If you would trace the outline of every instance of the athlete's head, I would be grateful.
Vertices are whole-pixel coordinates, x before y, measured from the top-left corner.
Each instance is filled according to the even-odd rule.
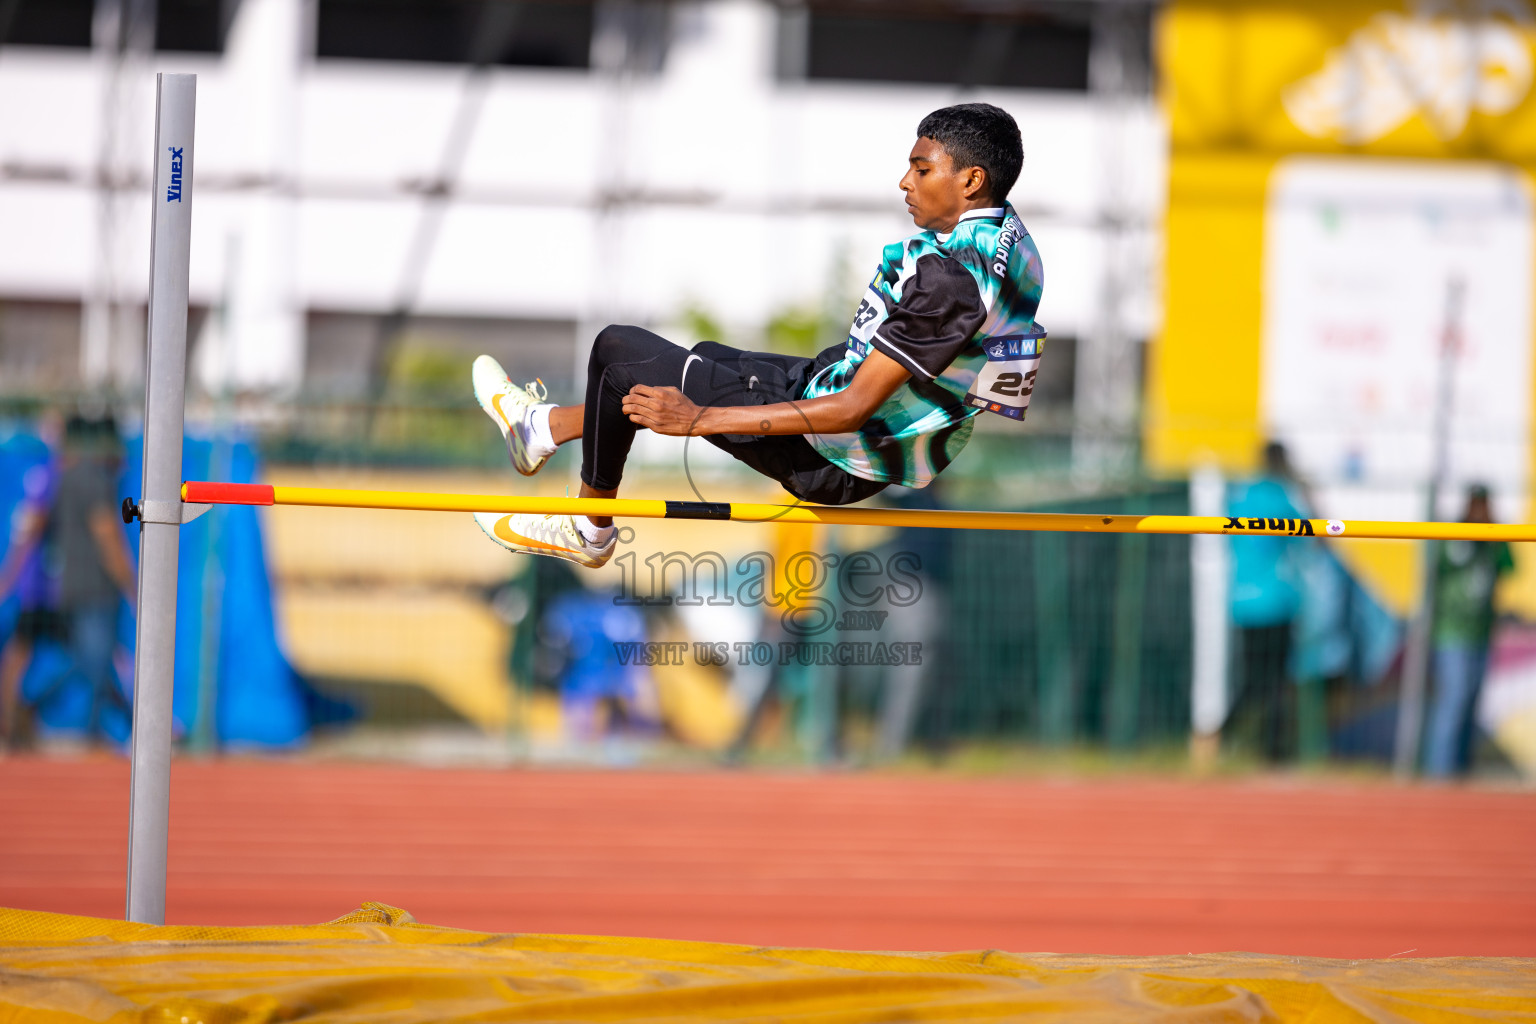
[[[918,227],[939,231],[952,230],[962,214],[971,209],[1002,205],[1023,167],[1022,137],[1013,118],[1001,109],[986,103],[968,103],[943,108],[926,116],[917,127],[918,138],[909,156],[909,168],[899,184],[906,195],[908,209]]]

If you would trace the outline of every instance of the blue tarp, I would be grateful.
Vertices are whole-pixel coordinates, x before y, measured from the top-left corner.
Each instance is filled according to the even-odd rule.
[[[1402,644],[1404,627],[1325,546],[1313,544],[1299,560],[1301,600],[1295,631],[1295,676],[1306,679],[1322,679],[1347,675],[1363,685],[1375,685],[1384,678]]]
[[[305,688],[279,648],[269,577],[257,509],[247,506],[218,506],[181,529],[178,593],[174,713],[178,731],[184,734],[195,726],[203,694],[215,694],[217,740],[223,745],[275,747],[295,745],[305,737],[309,724]],[[83,678],[70,676],[67,652],[54,643],[42,643],[23,682],[23,693],[30,700],[48,694],[37,710],[40,723],[50,730],[79,731],[87,725],[89,697]],[[241,438],[187,438],[183,454],[183,478],[254,482],[259,472],[254,448]],[[21,475],[50,456],[45,445],[29,433],[0,437],[0,523],[9,524],[21,494]],[[125,602],[120,616],[118,670],[126,692],[131,692],[133,618]],[[128,439],[118,497],[138,494],[141,477],[141,440]],[[0,604],[0,643],[9,638],[15,622],[17,600],[8,594]],[[109,736],[119,741],[126,739],[128,722],[122,715],[109,715],[104,723]],[[131,550],[137,558],[138,527],[125,527]],[[8,529],[0,543],[11,542]]]

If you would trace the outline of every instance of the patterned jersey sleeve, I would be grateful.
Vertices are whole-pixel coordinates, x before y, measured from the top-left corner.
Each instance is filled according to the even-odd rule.
[[[931,253],[918,257],[914,274],[903,287],[901,299],[871,339],[872,345],[922,379],[932,379],[942,374],[970,342],[986,318],[987,311],[974,277],[958,260]]]

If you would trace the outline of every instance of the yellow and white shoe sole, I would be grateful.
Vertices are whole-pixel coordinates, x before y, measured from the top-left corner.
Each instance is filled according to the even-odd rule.
[[[599,568],[609,561],[616,546],[616,536],[600,547],[588,543],[577,530],[571,516],[553,516],[476,512],[474,516],[476,523],[490,539],[509,551],[558,557],[589,568]]]

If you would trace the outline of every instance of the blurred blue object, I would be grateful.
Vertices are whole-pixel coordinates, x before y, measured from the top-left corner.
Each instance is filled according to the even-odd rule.
[[[311,719],[308,689],[285,658],[278,643],[271,588],[257,510],[248,506],[219,506],[181,529],[178,591],[176,675],[173,708],[178,734],[187,735],[198,721],[200,698],[215,695],[216,718],[209,731],[224,746],[289,747],[304,740]],[[90,717],[90,689],[72,667],[65,649],[56,643],[39,642],[22,685],[23,696],[37,703],[38,720],[46,729],[83,731]],[[214,478],[241,483],[253,482],[259,474],[254,447],[242,438],[186,438],[182,474],[188,478]],[[48,460],[48,446],[27,431],[0,435],[0,523],[9,524],[22,495],[22,480],[27,470]],[[117,658],[124,696],[131,693],[131,653],[135,643],[133,615],[124,603],[117,621],[117,641],[127,656]],[[141,477],[141,437],[126,439],[126,456],[119,481],[119,498],[138,494]],[[18,611],[15,594],[0,599],[0,645],[10,638]],[[107,708],[104,723],[108,736],[120,742],[128,738],[128,716]],[[137,558],[138,528],[124,527],[131,550]]]
[[[176,674],[173,710],[179,731],[186,732],[198,721],[200,697],[216,689],[216,737],[221,746],[291,747],[305,738],[309,723],[303,684],[278,647],[272,595],[257,510],[254,506],[218,506],[182,528],[178,580]],[[227,437],[185,438],[182,478],[251,483],[258,478],[258,462],[253,446],[244,439]],[[142,437],[132,437],[126,443],[127,455],[120,483],[120,497],[138,494],[142,472]],[[123,639],[130,650],[133,645],[132,620],[125,610]],[[213,669],[216,687],[199,686],[206,665]],[[138,530],[130,529],[130,544],[137,558]],[[210,605],[206,598],[210,588],[218,599]]]
[[[1326,679],[1345,675],[1363,685],[1374,685],[1386,675],[1402,642],[1403,624],[1372,595],[1324,545],[1313,544],[1302,549],[1297,560],[1301,603],[1295,629],[1294,676],[1301,679]]]
[[[0,559],[11,542],[12,523],[24,495],[24,478],[29,470],[47,463],[51,454],[47,445],[35,435],[22,431],[8,430],[0,433]],[[0,595],[0,647],[14,630],[20,602],[17,593]]]
[[[636,608],[615,604],[612,593],[579,589],[562,594],[552,602],[544,614],[543,628],[547,642],[564,654],[564,666],[559,678],[562,699],[578,701],[595,701],[608,698],[632,701],[636,694],[636,683],[643,670],[636,664],[624,665],[617,652],[615,644],[638,643],[646,640],[644,619]]]
[[[96,695],[90,682],[78,669],[66,646],[51,639],[37,642],[21,685],[22,698],[35,709],[37,721],[45,732],[87,735],[94,720],[104,735],[115,743],[125,744],[130,736],[131,710],[125,689],[119,684],[112,692]],[[118,677],[131,673],[131,660],[124,667],[119,659]],[[93,707],[93,700],[100,700],[100,707]]]

